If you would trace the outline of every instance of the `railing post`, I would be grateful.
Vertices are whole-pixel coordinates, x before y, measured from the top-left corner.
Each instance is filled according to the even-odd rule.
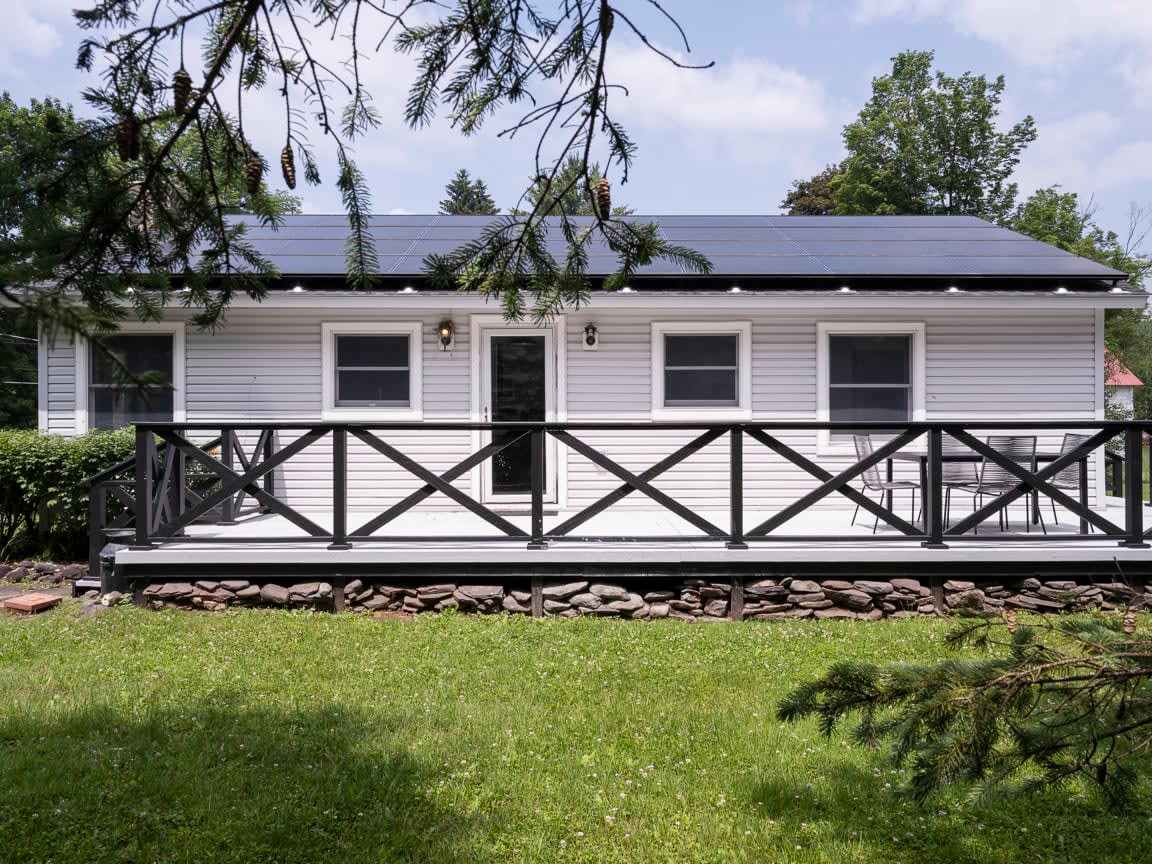
[[[228,470],[233,470],[233,465],[235,445],[235,430],[231,427],[222,427],[221,432],[221,462]],[[234,524],[236,495],[230,495],[221,502],[221,524]]]
[[[333,518],[332,541],[328,549],[350,549],[351,545],[347,538],[347,431],[345,427],[335,427],[332,431],[333,471]]]
[[[1131,424],[1125,428],[1125,501],[1126,519],[1125,526],[1128,537],[1119,545],[1132,548],[1147,548],[1148,544],[1144,541],[1143,513],[1143,473],[1142,426],[1135,424]]]
[[[744,431],[742,426],[733,426],[729,431],[730,449],[730,536],[726,545],[728,549],[748,549],[744,536],[743,517],[743,439]]]
[[[546,476],[545,451],[545,430],[541,427],[531,431],[531,537],[528,549],[546,549],[547,544],[544,538],[543,515],[543,504]]]
[[[89,536],[88,570],[90,578],[99,577],[101,581],[101,593],[106,593],[104,582],[100,552],[104,544],[104,532],[106,521],[105,487],[102,483],[98,483],[89,488],[89,501],[88,514]]]
[[[948,547],[943,541],[944,534],[942,496],[942,449],[943,429],[937,425],[928,430],[928,448],[925,466],[925,487],[921,490],[923,498],[922,505],[925,509],[925,526],[927,536],[921,547],[939,549]]]
[[[173,521],[179,520],[187,508],[187,495],[186,458],[184,452],[170,444],[174,448],[173,461],[173,476],[170,484],[171,500],[170,509]],[[185,535],[186,529],[182,528],[175,532],[176,537]],[[180,434],[184,435],[184,430],[180,430]]]
[[[268,429],[264,439],[263,450],[263,460],[267,462],[274,454],[274,443],[275,433],[274,429]],[[275,469],[265,474],[262,479],[265,492],[271,496],[275,497]]]
[[[140,550],[153,548],[150,539],[152,526],[153,468],[153,455],[154,443],[151,431],[145,425],[137,424],[135,428],[135,465],[134,470],[135,492],[134,508],[135,514],[135,534],[133,548]]]

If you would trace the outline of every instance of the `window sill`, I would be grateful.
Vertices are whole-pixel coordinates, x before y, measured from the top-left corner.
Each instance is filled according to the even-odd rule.
[[[729,407],[712,409],[704,407],[693,407],[691,408],[653,408],[650,413],[653,420],[694,422],[699,421],[714,422],[724,422],[745,421],[753,419],[751,409]]]
[[[347,409],[329,408],[322,411],[321,420],[332,422],[347,422],[352,423],[377,421],[390,422],[409,422],[423,420],[422,411],[414,409]]]

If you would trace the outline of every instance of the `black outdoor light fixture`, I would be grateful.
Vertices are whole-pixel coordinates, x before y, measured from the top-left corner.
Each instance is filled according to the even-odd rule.
[[[598,346],[598,329],[596,324],[592,323],[587,323],[584,328],[584,339],[583,346],[585,350],[595,350]]]
[[[439,338],[443,351],[448,351],[452,344],[454,333],[454,326],[451,319],[443,319],[438,326],[438,332]]]

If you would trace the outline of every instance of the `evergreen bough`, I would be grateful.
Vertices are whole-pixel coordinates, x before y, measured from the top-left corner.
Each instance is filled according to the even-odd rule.
[[[947,637],[951,646],[979,649],[976,656],[957,657],[931,664],[899,663],[885,666],[850,659],[834,663],[821,678],[799,685],[778,704],[778,718],[786,722],[815,717],[823,735],[831,736],[843,722],[853,721],[853,738],[868,746],[888,745],[894,765],[911,769],[907,792],[922,801],[945,786],[967,785],[975,795],[1034,790],[1085,781],[1113,808],[1131,806],[1152,751],[1152,636],[1131,609],[1126,615],[1081,615],[1019,623],[1011,611],[999,619],[967,620]]]

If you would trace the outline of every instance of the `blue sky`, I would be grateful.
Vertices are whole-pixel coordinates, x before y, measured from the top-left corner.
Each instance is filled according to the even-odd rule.
[[[1030,113],[1037,119],[1039,138],[1026,154],[1017,177],[1024,191],[1056,183],[1095,201],[1100,222],[1119,231],[1126,228],[1130,204],[1152,204],[1152,6],[1145,0],[745,0],[665,0],[689,31],[695,59],[717,61],[707,72],[679,71],[622,39],[611,55],[616,79],[631,86],[632,98],[618,109],[640,148],[636,167],[628,186],[616,188],[615,199],[648,213],[774,213],[792,178],[808,175],[841,157],[840,130],[870,94],[870,78],[887,70],[889,57],[903,49],[935,49],[938,67],[955,74],[967,70],[1008,76],[1005,124]],[[377,212],[434,212],[445,182],[461,166],[484,178],[501,206],[513,205],[531,171],[528,142],[497,141],[498,123],[465,141],[440,122],[421,132],[405,129],[400,114],[412,70],[410,62],[387,53],[369,61],[369,75],[385,125],[358,144],[357,158],[369,177]],[[71,68],[79,35],[68,13],[77,0],[4,0],[4,25],[0,30],[0,68],[6,69],[2,85],[20,100],[51,93],[76,103],[89,78]],[[246,107],[248,128],[260,149],[273,158],[283,139],[277,95],[270,89],[262,101]],[[674,33],[655,21],[645,0],[620,0],[621,7],[652,23],[650,34],[658,44],[675,49]],[[339,211],[338,193],[328,184],[302,190],[306,211]],[[323,168],[333,175],[328,148],[320,147]],[[337,57],[339,45],[320,47]]]

